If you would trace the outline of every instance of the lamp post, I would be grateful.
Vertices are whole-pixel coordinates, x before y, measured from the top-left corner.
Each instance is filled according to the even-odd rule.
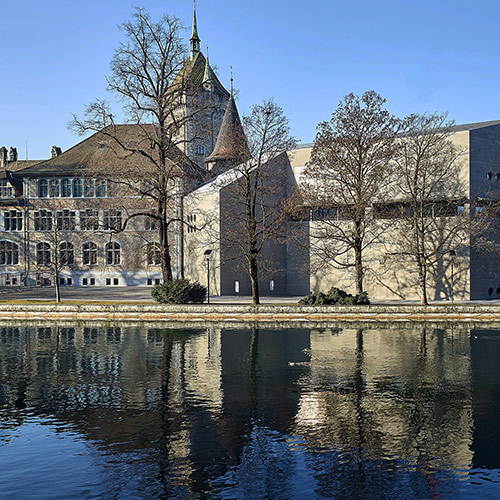
[[[449,251],[449,255],[451,266],[451,300],[452,306],[454,303],[454,265],[456,257],[456,253],[453,249]]]
[[[207,304],[211,303],[210,302],[210,256],[212,252],[212,250],[210,249],[206,249],[208,250],[205,250],[204,254],[206,258],[207,270]]]

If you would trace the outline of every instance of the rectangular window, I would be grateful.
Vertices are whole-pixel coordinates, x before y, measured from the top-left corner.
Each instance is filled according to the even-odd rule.
[[[41,210],[34,213],[34,225],[35,231],[45,231],[52,230],[52,212],[47,210]]]
[[[90,278],[90,285],[95,285],[95,278]]]
[[[104,215],[103,219],[104,225],[104,229],[109,230],[120,230],[122,225],[122,218],[121,211],[113,209],[104,210]]]
[[[65,210],[57,211],[56,214],[56,226],[58,230],[76,230],[76,216],[75,211],[71,211],[66,209]]]
[[[12,210],[4,212],[4,225],[5,231],[18,231],[22,230],[22,226],[23,216],[22,212],[15,210]]]
[[[106,278],[106,284],[107,286],[111,285],[111,280],[110,278]]]
[[[80,224],[81,230],[94,231],[99,229],[99,224],[98,211],[90,209],[80,210]]]
[[[72,285],[73,283],[73,282],[72,278],[67,278],[67,285]]]
[[[152,284],[152,280],[153,279],[149,278],[147,280],[147,285],[151,286]]]
[[[117,285],[119,284],[119,280],[118,278],[114,278],[113,281],[113,285]]]
[[[82,286],[87,286],[88,284],[88,280],[87,278],[83,278],[82,281]]]

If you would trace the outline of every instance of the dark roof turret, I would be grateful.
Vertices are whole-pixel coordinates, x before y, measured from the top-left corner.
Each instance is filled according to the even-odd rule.
[[[222,124],[217,139],[214,150],[204,161],[208,164],[212,164],[218,162],[222,162],[227,166],[235,166],[249,158],[250,154],[246,137],[233,96],[231,95],[228,102]]]

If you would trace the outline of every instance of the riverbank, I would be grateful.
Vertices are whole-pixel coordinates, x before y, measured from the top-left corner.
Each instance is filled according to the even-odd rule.
[[[356,321],[365,322],[468,322],[477,324],[483,322],[500,322],[500,304],[444,304],[424,306],[413,304],[396,305],[392,304],[361,306],[301,306],[294,304],[263,304],[258,306],[235,304],[172,305],[120,303],[113,302],[97,304],[88,303],[80,304],[0,304],[0,320],[23,320],[44,321],[73,320],[77,321],[190,322],[273,322],[299,322],[303,323]]]

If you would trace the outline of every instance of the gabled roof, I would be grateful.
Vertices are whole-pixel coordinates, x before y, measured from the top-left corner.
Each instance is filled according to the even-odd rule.
[[[119,173],[134,174],[139,177],[153,173],[155,168],[151,161],[140,153],[141,150],[156,156],[158,151],[151,149],[150,136],[154,131],[154,125],[124,125],[115,125],[116,137],[128,148],[133,151],[126,151],[118,145],[114,139],[102,132],[95,133],[61,154],[55,157],[19,171],[17,175],[22,177],[81,176],[92,174],[101,171],[111,173],[114,169]],[[178,169],[181,174],[197,178],[204,175],[205,171],[189,159],[177,146],[173,146],[167,154],[173,168]]]

